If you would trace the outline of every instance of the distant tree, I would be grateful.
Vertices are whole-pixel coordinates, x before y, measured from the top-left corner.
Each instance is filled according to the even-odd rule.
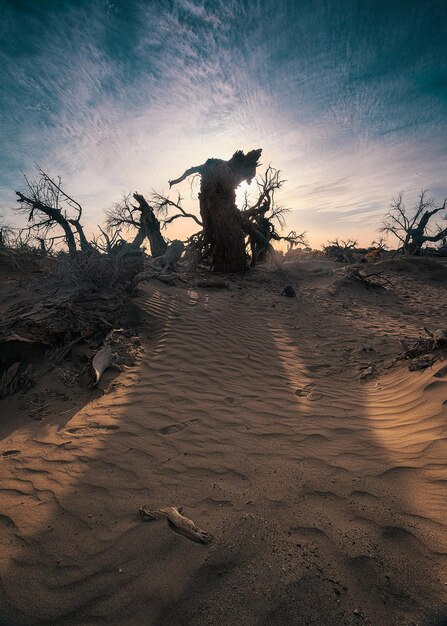
[[[326,255],[333,258],[337,261],[351,263],[355,262],[354,251],[357,249],[358,241],[353,239],[341,240],[337,238],[329,241],[323,245],[323,250]]]
[[[400,249],[406,254],[413,255],[419,255],[424,245],[428,242],[434,243],[443,241],[447,236],[447,226],[443,227],[438,223],[434,225],[430,224],[433,217],[446,210],[447,204],[446,198],[441,206],[435,207],[435,199],[427,198],[427,189],[419,193],[418,203],[408,212],[403,200],[403,191],[392,200],[390,209],[385,216],[383,224],[379,230],[380,232],[394,235],[401,243]],[[441,220],[447,220],[447,215],[443,215]]]
[[[94,247],[88,242],[81,224],[82,206],[62,189],[62,182],[60,177],[53,181],[40,167],[36,165],[38,177],[35,181],[30,181],[24,173],[27,188],[24,192],[16,191],[19,206],[16,210],[27,214],[30,225],[21,231],[29,230],[38,239],[42,250],[46,249],[45,243],[47,239],[55,240],[61,238],[65,240],[70,256],[75,256],[78,250],[76,240],[78,238],[81,251],[94,252]],[[58,227],[64,231],[60,237],[51,236],[51,232]]]

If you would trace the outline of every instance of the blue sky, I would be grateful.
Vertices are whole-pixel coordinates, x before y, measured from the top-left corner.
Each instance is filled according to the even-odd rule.
[[[13,190],[23,188],[20,171],[31,172],[35,160],[50,174],[61,174],[67,190],[82,202],[88,226],[103,222],[103,212],[126,191],[168,191],[167,180],[209,157],[229,158],[235,149],[263,148],[262,164],[279,167],[287,180],[281,199],[293,209],[288,221],[290,228],[308,231],[311,243],[316,246],[332,236],[358,237],[365,244],[375,237],[376,229],[391,197],[404,189],[410,201],[423,186],[439,198],[447,195],[447,3],[443,0],[323,0],[255,1],[215,0],[127,1],[109,0],[0,0],[0,111],[0,211],[11,221],[9,209],[15,202]],[[186,181],[179,188],[189,209],[198,204]]]

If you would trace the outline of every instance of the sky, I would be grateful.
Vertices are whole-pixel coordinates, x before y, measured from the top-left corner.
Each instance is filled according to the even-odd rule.
[[[7,222],[16,223],[11,208],[16,204],[14,191],[23,189],[22,171],[32,176],[35,161],[51,175],[61,175],[66,190],[83,204],[86,226],[91,229],[104,221],[104,211],[130,190],[150,195],[151,190],[168,193],[168,180],[211,157],[227,159],[238,149],[263,148],[261,172],[270,162],[287,180],[279,199],[290,208],[287,230],[307,231],[310,242],[315,248],[331,237],[356,238],[365,246],[377,237],[377,229],[392,197],[403,189],[410,205],[419,190],[427,187],[435,198],[447,196],[447,7],[445,0],[169,0],[0,0],[0,211]],[[198,211],[197,190],[186,181],[178,187],[189,210]],[[172,238],[194,232],[194,221],[177,220],[167,234]]]

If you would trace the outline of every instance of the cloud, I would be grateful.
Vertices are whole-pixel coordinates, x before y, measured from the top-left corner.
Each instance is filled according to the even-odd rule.
[[[50,172],[61,174],[69,191],[84,204],[86,217],[92,226],[102,220],[101,211],[127,191],[167,190],[167,180],[211,156],[229,158],[235,149],[263,148],[263,163],[280,167],[288,181],[281,198],[294,209],[289,218],[289,228],[313,230],[312,241],[339,225],[351,236],[361,231],[367,237],[374,233],[380,213],[394,193],[406,187],[411,193],[426,185],[436,194],[445,193],[446,138],[445,103],[434,88],[421,91],[421,81],[414,77],[434,68],[433,53],[424,34],[419,33],[420,50],[416,56],[410,41],[423,12],[397,16],[392,39],[386,21],[375,8],[360,9],[352,2],[293,3],[180,0],[172,2],[95,2],[77,5],[61,3],[58,9],[37,8],[5,12],[5,21],[11,39],[23,29],[26,40],[21,48],[9,43],[0,59],[0,80],[8,87],[3,94],[3,177],[0,183],[0,199],[4,207],[11,203],[11,192],[19,183],[19,168],[30,170],[34,159]],[[186,183],[180,188],[191,208],[198,209]],[[382,12],[398,11],[386,5]],[[427,84],[438,84],[433,77]]]

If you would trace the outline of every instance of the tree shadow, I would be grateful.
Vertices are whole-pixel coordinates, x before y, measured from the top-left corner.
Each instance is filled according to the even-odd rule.
[[[442,572],[446,562],[441,498],[447,475],[439,459],[439,446],[445,446],[445,413],[431,404],[429,373],[419,378],[420,393],[414,391],[415,381],[398,369],[377,386],[359,381],[359,332],[365,347],[382,341],[375,319],[359,317],[326,294],[301,285],[302,300],[280,298],[283,278],[274,272],[234,283],[229,293],[196,293],[149,284],[140,299],[149,330],[138,365],[121,377],[112,393],[83,408],[63,431],[50,426],[46,438],[61,441],[57,448],[45,444],[45,436],[30,444],[27,458],[16,459],[1,484],[9,499],[6,520],[0,615],[4,624],[158,624],[418,624],[429,618],[431,608],[441,610],[446,597]],[[210,547],[195,544],[170,532],[162,521],[144,524],[136,516],[141,504],[183,506],[187,515],[216,537]],[[415,441],[410,435],[417,418],[422,422]]]

